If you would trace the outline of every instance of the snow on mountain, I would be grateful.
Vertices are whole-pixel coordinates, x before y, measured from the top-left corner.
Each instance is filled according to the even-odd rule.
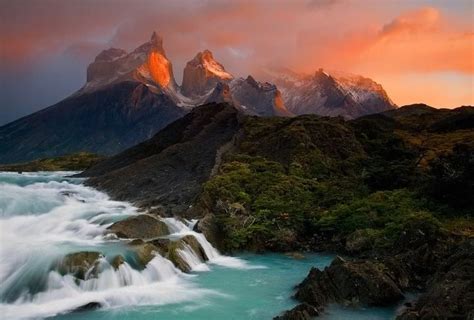
[[[281,68],[265,70],[267,78],[272,79],[281,91],[283,99],[288,110],[295,114],[315,114],[327,116],[342,116],[346,118],[355,118],[364,115],[383,111],[397,107],[390,99],[381,85],[368,78],[356,75],[339,72],[327,71],[320,69],[311,75],[299,74],[287,69]]]

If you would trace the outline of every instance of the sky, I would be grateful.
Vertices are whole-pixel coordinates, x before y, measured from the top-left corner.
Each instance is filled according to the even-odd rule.
[[[320,68],[361,74],[381,83],[394,102],[399,105],[423,102],[436,107],[455,107],[474,104],[474,0],[251,0],[247,1],[191,0],[14,0],[0,0],[0,125],[11,121],[58,102],[80,88],[85,82],[87,66],[101,50],[113,47],[122,48],[128,51],[147,41],[154,30],[163,36],[166,54],[172,62],[175,76],[180,84],[184,65],[199,51],[209,48],[228,71],[237,76],[253,75],[258,79],[264,69],[282,67],[303,73],[311,73]]]

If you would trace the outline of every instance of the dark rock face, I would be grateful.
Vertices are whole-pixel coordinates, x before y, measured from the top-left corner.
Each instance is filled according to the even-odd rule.
[[[107,88],[78,96],[73,96],[60,102],[53,106],[8,124],[0,128],[0,163],[22,162],[40,158],[51,157],[83,151],[87,151],[99,154],[111,155],[130,147],[152,136],[162,128],[184,115],[186,111],[176,106],[174,102],[166,95],[152,92],[148,87],[137,82],[123,82]]]
[[[401,320],[416,319],[471,319],[474,315],[474,241],[468,240],[464,244],[460,245],[453,255],[444,261],[439,269],[434,276],[429,282],[427,291],[416,301],[414,306],[408,308],[396,318]]]
[[[233,99],[236,104],[246,113],[261,116],[291,116],[292,114],[286,108],[283,102],[280,92],[274,84],[257,82],[253,77],[249,76],[245,79],[241,78],[233,80],[230,85]]]
[[[123,238],[136,238],[149,239],[164,236],[170,234],[167,225],[162,221],[149,215],[139,215],[137,216],[133,216],[124,220],[122,220],[111,225],[108,229],[111,232],[115,233],[118,237]]]
[[[310,320],[319,315],[319,311],[313,306],[309,304],[306,303],[302,303],[290,310],[285,312],[281,315],[274,318],[274,320]]]
[[[341,258],[337,257],[330,266],[323,271],[313,268],[306,279],[298,286],[298,290],[296,294],[296,298],[317,307],[323,307],[329,303],[334,302],[358,305],[365,305],[382,306],[391,304],[403,299],[403,294],[391,277],[389,271],[383,264],[370,261],[345,261]]]
[[[82,312],[89,311],[101,308],[103,306],[98,302],[90,302],[73,310],[71,311],[74,312]]]
[[[107,192],[117,199],[131,201],[143,207],[153,208],[163,214],[182,213],[186,211],[200,191],[202,185],[209,177],[216,162],[216,158],[219,148],[231,140],[240,127],[239,114],[237,110],[227,104],[211,104],[195,108],[192,112],[167,127],[152,138],[116,156],[112,157],[85,171],[81,176],[92,177],[87,183]]]

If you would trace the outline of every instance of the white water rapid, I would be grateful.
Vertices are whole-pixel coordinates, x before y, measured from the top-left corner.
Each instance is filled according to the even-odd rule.
[[[105,194],[81,184],[82,180],[65,178],[69,173],[62,172],[50,173],[27,173],[21,174],[0,172],[0,315],[1,319],[39,319],[67,312],[91,303],[100,304],[102,308],[114,308],[133,305],[161,305],[186,302],[205,296],[222,295],[216,291],[200,288],[190,279],[197,273],[185,274],[175,267],[173,263],[156,253],[153,259],[143,268],[137,267],[130,258],[134,253],[126,242],[112,237],[104,232],[112,223],[138,213],[136,208],[125,202],[113,201]],[[164,218],[171,232],[169,238],[174,239],[193,234],[210,260],[204,263],[189,245],[179,250],[179,254],[194,271],[209,271],[212,264],[233,268],[257,268],[240,259],[221,255],[206,239],[202,234],[192,231],[193,221],[184,223],[173,218]],[[60,274],[57,270],[58,263],[65,255],[83,251],[101,252],[96,275],[80,280],[69,274]],[[116,269],[111,265],[113,258],[122,255],[126,261]]]

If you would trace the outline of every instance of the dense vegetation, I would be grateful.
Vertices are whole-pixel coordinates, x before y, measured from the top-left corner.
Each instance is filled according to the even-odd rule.
[[[74,171],[86,169],[94,165],[104,158],[93,153],[82,152],[72,154],[58,157],[41,159],[25,163],[4,165],[0,165],[0,171],[30,172],[33,171]]]
[[[316,237],[325,242],[344,245],[352,240],[362,238],[358,245],[374,248],[390,248],[403,230],[415,227],[430,233],[453,232],[473,235],[474,181],[474,109],[465,107],[450,111],[433,109],[423,106],[413,106],[348,122],[342,119],[311,116],[302,116],[294,118],[247,118],[235,150],[226,154],[218,173],[205,184],[199,204],[212,212],[217,226],[224,235],[222,246],[227,251],[246,249],[261,250],[278,250],[313,249]]]

